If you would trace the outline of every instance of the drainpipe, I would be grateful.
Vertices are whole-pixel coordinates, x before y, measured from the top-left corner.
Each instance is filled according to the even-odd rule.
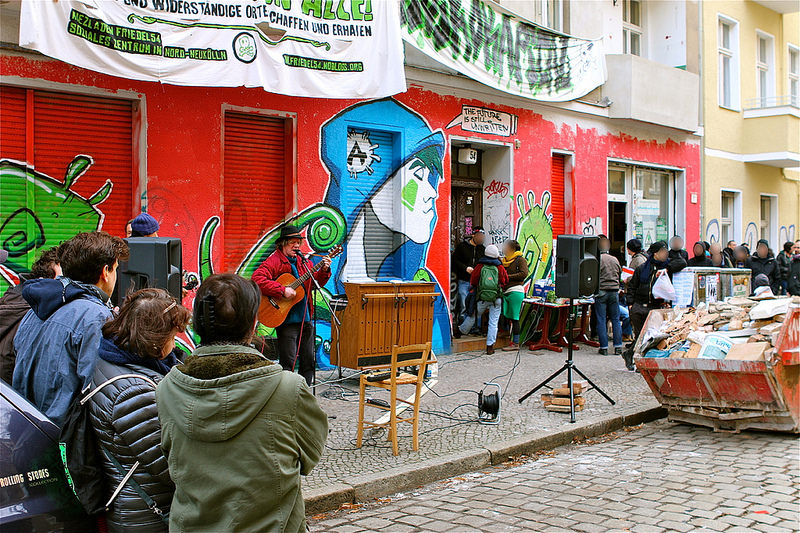
[[[701,151],[700,158],[700,189],[699,193],[700,213],[700,238],[705,240],[705,203],[703,199],[705,192],[705,179],[704,170],[706,135],[704,128],[704,88],[705,76],[704,53],[704,30],[703,7],[703,0],[697,0],[698,20],[698,43],[699,65],[699,107],[698,111],[699,117],[698,122],[700,128],[703,128],[703,133],[700,144]]]

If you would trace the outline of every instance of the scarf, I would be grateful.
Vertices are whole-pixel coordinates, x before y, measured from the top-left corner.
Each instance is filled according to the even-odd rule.
[[[111,363],[121,365],[139,365],[154,371],[162,375],[166,375],[172,367],[179,363],[177,358],[174,353],[170,353],[166,358],[160,360],[148,357],[141,357],[119,347],[109,338],[103,337],[101,341],[98,353],[99,357],[104,360]]]
[[[507,256],[502,258],[502,263],[504,267],[508,268],[514,261],[517,257],[521,257],[522,255],[521,251],[514,251],[513,253]]]
[[[640,279],[642,283],[648,283],[651,274],[655,265],[656,271],[661,270],[667,268],[669,261],[656,261],[651,254],[641,268]]]

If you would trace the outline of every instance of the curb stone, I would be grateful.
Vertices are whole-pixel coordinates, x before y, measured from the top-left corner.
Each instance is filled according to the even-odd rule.
[[[618,430],[626,426],[632,426],[666,417],[666,410],[661,407],[643,409],[634,408],[597,419],[568,424],[562,431],[550,432],[540,431],[436,458],[426,460],[413,465],[393,468],[379,473],[362,476],[351,484],[337,483],[315,489],[303,490],[307,515],[312,515],[336,509],[342,504],[360,502],[408,490],[443,479],[478,470],[485,467],[502,463],[512,456],[553,449],[570,443],[576,438],[590,438]]]

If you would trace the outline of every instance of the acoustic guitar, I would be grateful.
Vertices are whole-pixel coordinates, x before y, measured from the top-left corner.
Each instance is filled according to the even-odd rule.
[[[292,288],[296,292],[295,296],[291,299],[282,298],[276,299],[269,297],[262,297],[258,313],[258,318],[261,323],[267,327],[274,328],[280,326],[285,320],[289,312],[293,306],[302,301],[305,296],[305,284],[311,277],[315,273],[322,268],[323,263],[319,262],[314,266],[306,271],[303,275],[296,277],[290,273],[281,274],[275,281],[286,287]],[[342,253],[342,246],[340,245],[331,249],[326,257],[332,259]]]

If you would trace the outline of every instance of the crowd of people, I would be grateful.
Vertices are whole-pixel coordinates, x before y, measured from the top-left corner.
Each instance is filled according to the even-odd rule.
[[[729,241],[723,249],[720,244],[698,241],[692,246],[691,255],[684,247],[684,240],[676,235],[668,241],[657,241],[644,250],[641,240],[635,238],[626,242],[629,276],[623,276],[621,263],[610,251],[611,243],[605,235],[599,235],[600,263],[599,292],[594,298],[591,332],[600,345],[599,354],[625,355],[625,342],[632,343],[639,334],[651,310],[667,307],[671,303],[653,295],[653,288],[659,276],[665,271],[669,277],[687,267],[726,268],[746,268],[751,270],[751,285],[753,292],[766,287],[775,295],[800,295],[800,241],[786,242],[776,257],[767,240],[759,240],[752,255],[747,245]],[[456,282],[455,307],[453,313],[453,337],[458,338],[465,334],[482,335],[481,323],[483,315],[488,311],[488,324],[485,332],[487,354],[493,354],[502,316],[512,336],[512,342],[504,350],[519,349],[520,313],[525,294],[523,286],[529,275],[527,263],[521,254],[519,242],[507,239],[501,252],[495,245],[484,246],[485,233],[482,227],[475,227],[470,236],[456,246],[451,258],[451,266]],[[603,324],[610,325],[612,334],[609,340],[608,329]]]
[[[307,384],[308,376],[286,371],[253,347],[259,306],[268,278],[259,284],[234,274],[218,274],[205,278],[198,289],[191,312],[164,289],[146,288],[128,294],[117,309],[109,301],[116,284],[119,264],[130,257],[126,241],[103,232],[81,233],[57,247],[44,251],[34,264],[28,280],[6,292],[0,301],[0,339],[2,378],[61,429],[63,438],[74,422],[72,411],[84,400],[105,479],[102,506],[111,501],[105,514],[83,517],[72,527],[87,532],[105,528],[110,532],[219,531],[305,531],[304,501],[300,492],[300,476],[309,473],[319,461],[327,438],[328,421]],[[189,356],[175,346],[175,337],[186,330],[190,319],[199,344]],[[296,228],[289,228],[276,253],[286,256],[299,238]],[[148,227],[138,235],[151,236],[159,230],[143,217]],[[141,219],[133,219],[134,234]]]

